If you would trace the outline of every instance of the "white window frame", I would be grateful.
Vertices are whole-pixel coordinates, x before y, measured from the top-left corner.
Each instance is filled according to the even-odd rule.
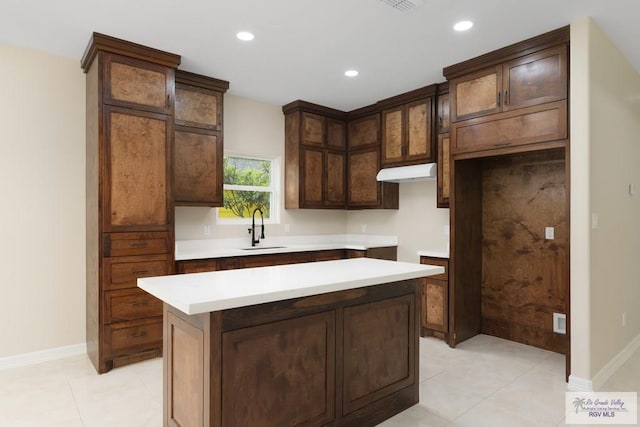
[[[239,153],[225,152],[224,157],[238,157],[253,160],[268,161],[271,163],[270,180],[270,187],[249,186],[226,184],[223,183],[223,196],[224,198],[224,190],[257,191],[266,192],[271,192],[270,209],[270,217],[264,219],[264,224],[279,224],[280,214],[280,189],[281,161],[280,157],[270,157],[242,154]],[[216,223],[220,225],[244,225],[252,223],[252,218],[219,218],[219,208],[216,208]],[[255,220],[260,224],[260,218],[258,213]]]

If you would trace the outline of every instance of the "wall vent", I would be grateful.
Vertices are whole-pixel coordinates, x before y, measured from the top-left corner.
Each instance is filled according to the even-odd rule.
[[[402,12],[407,12],[423,4],[423,0],[379,0],[384,3]]]

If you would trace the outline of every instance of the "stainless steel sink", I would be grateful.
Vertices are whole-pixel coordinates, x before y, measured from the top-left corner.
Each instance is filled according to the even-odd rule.
[[[253,250],[270,249],[274,249],[285,248],[285,246],[257,246],[253,247],[241,248],[243,250]]]

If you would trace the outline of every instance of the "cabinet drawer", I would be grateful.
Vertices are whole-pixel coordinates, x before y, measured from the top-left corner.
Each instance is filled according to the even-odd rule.
[[[113,233],[105,234],[104,238],[105,246],[105,256],[110,257],[142,255],[166,254],[171,253],[171,246],[169,233],[163,232],[149,232],[147,233]]]
[[[448,259],[430,257],[420,256],[420,262],[421,264],[441,266],[445,269],[444,273],[436,275],[429,276],[430,279],[443,280],[448,280],[448,268],[449,270],[448,263],[449,265]]]
[[[105,326],[105,347],[108,354],[107,357],[115,357],[162,347],[162,342],[163,322],[161,317],[156,318],[117,323]]]
[[[165,255],[155,255],[157,256],[104,258],[104,286],[103,290],[109,290],[131,288],[137,287],[137,278],[167,275],[172,274],[172,266],[169,257]]]
[[[452,124],[452,141],[451,152],[456,153],[471,152],[499,148],[566,139],[567,135],[567,101],[560,101],[539,106],[530,107],[480,118],[472,119]]]
[[[105,306],[104,313],[104,323],[107,324],[118,322],[162,316],[162,301],[154,297],[148,293],[140,289],[128,289],[124,290],[110,291],[104,293],[104,302]]]
[[[208,272],[214,271],[218,270],[218,261],[215,259],[204,259],[202,260],[198,260],[180,261],[176,262],[176,267],[177,273],[185,274],[189,273]]]

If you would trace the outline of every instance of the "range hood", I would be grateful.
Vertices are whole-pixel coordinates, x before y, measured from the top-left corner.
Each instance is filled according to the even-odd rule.
[[[436,163],[430,163],[428,164],[422,164],[382,169],[379,171],[376,177],[377,181],[392,182],[398,183],[405,182],[435,180],[437,177],[437,167]]]

